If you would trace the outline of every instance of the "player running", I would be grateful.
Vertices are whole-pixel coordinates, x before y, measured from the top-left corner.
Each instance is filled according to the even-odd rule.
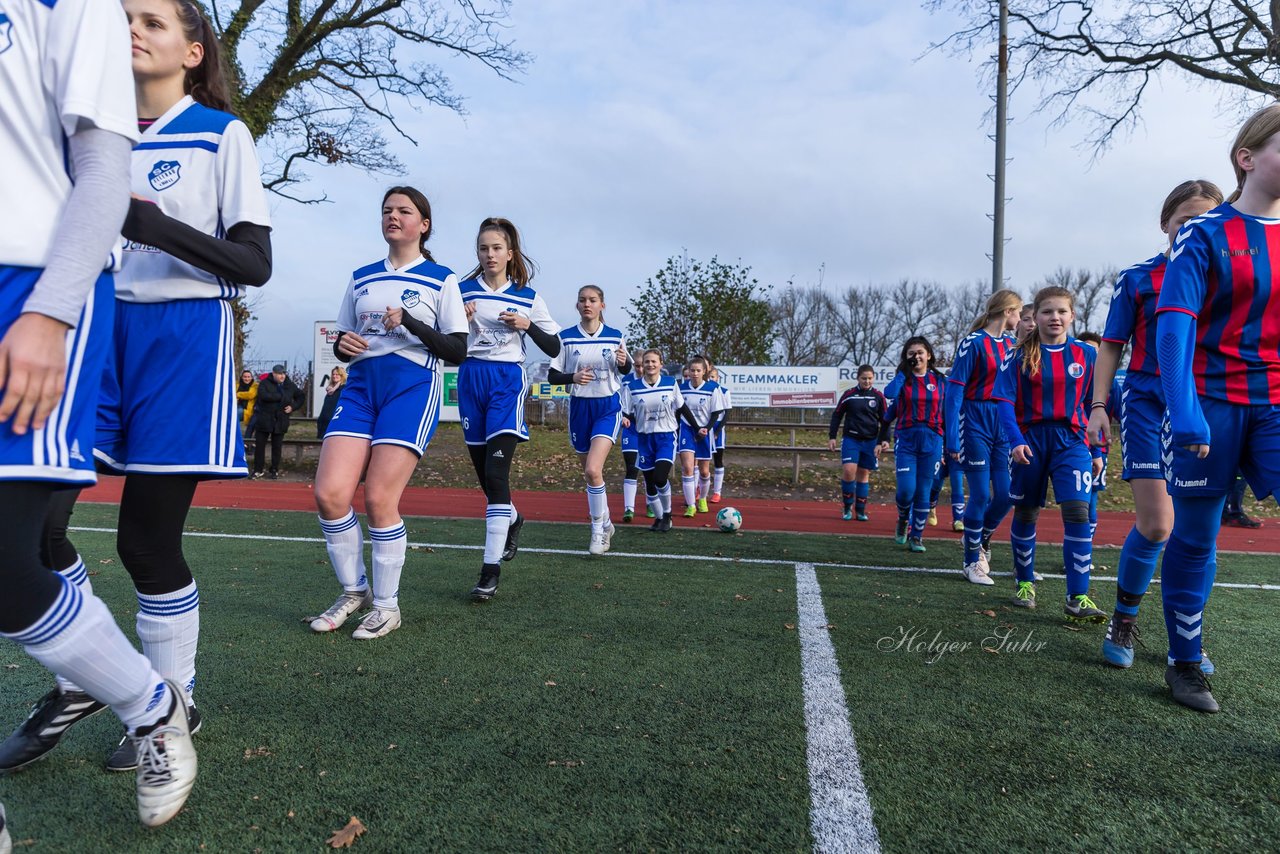
[[[488,601],[496,592],[500,575],[500,561],[510,561],[517,555],[519,534],[523,522],[511,500],[509,477],[517,445],[529,439],[523,408],[527,389],[523,368],[527,337],[553,359],[560,351],[559,327],[551,317],[543,299],[529,285],[536,270],[533,260],[524,254],[516,227],[508,219],[488,218],[481,223],[476,240],[478,264],[460,286],[470,329],[468,351],[458,373],[459,408],[465,439],[478,479],[486,497],[486,537],[480,579],[470,593],[474,601]]]
[[[828,450],[837,451],[837,433],[843,422],[843,436],[840,441],[841,468],[842,518],[847,521],[856,517],[858,521],[868,521],[867,508],[870,474],[878,468],[879,457],[889,446],[889,424],[883,419],[889,403],[884,394],[874,387],[875,373],[871,365],[861,365],[856,372],[857,384],[843,392],[832,413],[829,428]]]
[[[630,523],[635,516],[635,501],[640,473],[637,466],[638,454],[638,437],[634,424],[624,420],[620,432],[620,446],[624,463],[623,500],[624,511],[622,519],[623,523]],[[622,385],[641,376],[641,366],[642,350],[636,350],[632,359],[632,372],[621,378]]]
[[[569,422],[570,441],[582,464],[587,487],[588,510],[591,523],[590,554],[601,555],[609,550],[614,529],[609,512],[603,473],[604,465],[618,435],[621,419],[620,391],[624,376],[632,367],[622,332],[603,323],[604,291],[598,286],[588,285],[579,289],[576,306],[581,320],[573,328],[560,331],[560,351],[551,362],[548,378],[551,383],[567,385],[570,389]]]
[[[1061,509],[1064,528],[1064,564],[1067,568],[1067,594],[1063,612],[1073,621],[1103,623],[1108,617],[1088,596],[1092,558],[1092,540],[1089,534],[1088,498],[1096,471],[1085,437],[1095,358],[1094,349],[1070,337],[1067,331],[1074,319],[1074,301],[1069,291],[1059,287],[1045,287],[1036,294],[1033,304],[1036,328],[1005,356],[992,396],[997,402],[1003,431],[1012,449],[1010,497],[1015,511],[1010,533],[1018,588],[1013,603],[1026,608],[1036,608],[1034,577],[1037,517],[1046,500],[1048,484],[1052,481],[1055,498]]]
[[[725,408],[725,414],[716,433],[713,451],[713,480],[709,500],[713,505],[721,502],[723,485],[725,477],[724,454],[727,442],[727,436],[725,422],[732,407],[732,400],[730,391],[723,383],[720,373],[715,365],[709,362],[709,378],[719,384]]]
[[[1175,519],[1162,565],[1162,597],[1171,653],[1165,676],[1174,700],[1198,711],[1217,712],[1219,708],[1204,674],[1202,658],[1202,621],[1216,570],[1215,546],[1225,497],[1239,468],[1260,500],[1280,492],[1280,322],[1280,260],[1272,257],[1280,216],[1280,105],[1273,104],[1252,115],[1240,129],[1230,151],[1238,187],[1226,203],[1187,221],[1174,240],[1159,299],[1156,351],[1167,410],[1163,441],[1172,461],[1168,475]]]
[[[693,417],[693,424],[682,424],[678,434],[677,445],[682,468],[682,487],[686,508],[683,515],[691,519],[699,512],[709,512],[707,500],[711,482],[711,469],[717,433],[728,408],[718,383],[708,378],[709,362],[699,354],[689,361],[685,369],[688,378],[680,386],[681,394]]]
[[[196,779],[197,767],[183,689],[132,647],[92,588],[86,571],[55,573],[41,538],[54,495],[96,482],[91,454],[102,371],[110,356],[114,282],[104,263],[115,265],[114,245],[127,212],[129,149],[139,136],[127,48],[129,31],[119,5],[81,0],[5,0],[0,58],[0,150],[6,157],[5,179],[0,184],[0,406],[0,508],[5,520],[0,578],[0,633],[78,689],[55,687],[0,749],[0,770],[12,771],[45,756],[68,725],[110,706],[125,725],[129,747],[143,757],[135,779],[139,818],[148,827],[164,824],[182,808]],[[135,64],[140,43],[155,53],[183,48],[183,32],[165,42],[134,30]],[[176,25],[177,9],[167,4],[150,9]],[[0,812],[0,847],[11,843]],[[229,428],[234,432],[234,398],[229,396]],[[130,1],[130,17],[136,21],[140,7]]]
[[[314,632],[333,632],[360,610],[372,607],[351,636],[364,640],[383,637],[403,624],[397,596],[407,548],[407,534],[399,509],[400,496],[437,428],[442,397],[441,361],[460,362],[466,354],[467,321],[456,276],[449,269],[434,262],[426,245],[432,230],[431,207],[425,196],[413,187],[392,187],[383,195],[381,219],[382,236],[389,248],[388,257],[354,271],[339,306],[334,354],[349,365],[349,375],[326,431],[316,474],[315,497],[329,557],[343,591],[331,607],[310,622]],[[374,575],[371,586],[364,566],[362,529],[351,502],[363,476]]]
[[[695,427],[696,422],[682,395],[679,381],[663,374],[661,354],[656,350],[649,349],[641,354],[641,377],[629,379],[622,387],[621,400],[624,426],[631,423],[637,431],[639,453],[637,463],[639,470],[644,473],[648,506],[655,520],[649,530],[661,533],[669,532],[672,526],[670,474],[674,463],[676,431],[682,426]]]
[[[936,369],[933,348],[926,338],[918,336],[908,339],[904,345],[897,373],[884,392],[889,404],[884,417],[887,422],[896,421],[894,449],[897,484],[898,520],[894,542],[907,544],[911,552],[924,552],[923,533],[929,513],[929,494],[941,463],[943,424],[943,400],[946,380]]]

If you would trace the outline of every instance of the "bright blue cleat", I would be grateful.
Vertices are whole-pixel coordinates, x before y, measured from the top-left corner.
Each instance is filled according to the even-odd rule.
[[[1108,665],[1127,670],[1134,663],[1134,639],[1137,633],[1136,617],[1116,612],[1111,616],[1102,648],[1104,659]]]

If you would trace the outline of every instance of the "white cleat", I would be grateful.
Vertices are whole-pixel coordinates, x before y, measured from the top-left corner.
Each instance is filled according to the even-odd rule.
[[[611,521],[607,521],[605,525],[603,534],[604,536],[604,551],[608,551],[611,547],[611,541],[612,537],[617,530]]]
[[[7,823],[3,805],[0,803],[0,854],[11,854],[12,850],[12,843],[10,835],[8,831]]]
[[[172,819],[183,807],[194,785],[197,774],[197,758],[191,736],[184,692],[174,681],[166,680],[170,695],[171,708],[168,715],[151,728],[133,736],[138,758],[136,777],[136,793],[140,819],[146,827],[157,827]]]
[[[353,633],[352,637],[356,639],[372,639],[384,636],[397,629],[401,626],[401,617],[399,609],[390,609],[374,608],[362,621],[360,625]]]
[[[611,539],[616,530],[613,524],[610,522],[599,532],[592,533],[588,551],[592,555],[601,555],[609,551],[611,544]]]
[[[330,608],[311,621],[310,626],[314,632],[330,632],[340,628],[353,614],[372,605],[372,593],[367,588],[365,591],[345,592],[340,596]]]
[[[994,580],[990,578],[979,560],[964,566],[963,573],[966,580],[973,584],[988,586],[994,585]]]

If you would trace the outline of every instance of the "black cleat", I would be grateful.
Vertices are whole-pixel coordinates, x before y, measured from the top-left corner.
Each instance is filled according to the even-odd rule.
[[[502,561],[510,561],[517,555],[520,533],[524,523],[523,516],[517,515],[515,520],[510,524],[501,558]]]
[[[659,529],[660,532],[665,533],[669,532],[672,528],[673,524],[672,515],[671,513],[665,513],[661,518],[660,522],[661,526]]]
[[[662,532],[662,523],[663,517],[659,515],[654,517],[654,520],[648,529],[652,532]]]
[[[112,772],[127,772],[136,771],[139,763],[136,741],[125,734],[116,749],[109,757],[105,766],[106,770]],[[187,705],[187,716],[191,735],[195,735],[201,727],[202,719],[197,707],[193,705]]]
[[[469,594],[474,601],[487,601],[495,595],[499,583],[500,569],[500,564],[483,564],[479,581]]]
[[[1211,692],[1211,687],[1198,662],[1177,662],[1166,668],[1165,679],[1170,688],[1174,701],[1195,710],[1207,713],[1217,713],[1220,709]]]
[[[0,773],[12,772],[39,760],[52,751],[69,727],[105,709],[106,705],[95,700],[86,693],[77,691],[64,693],[57,686],[35,703],[28,717],[0,746]]]

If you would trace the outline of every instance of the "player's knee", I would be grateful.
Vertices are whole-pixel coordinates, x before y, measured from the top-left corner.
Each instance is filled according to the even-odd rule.
[[[1013,514],[1016,521],[1026,524],[1035,524],[1041,508],[1033,506],[1019,506],[1014,508]]]
[[[1089,522],[1090,504],[1086,501],[1070,500],[1062,502],[1061,507],[1061,513],[1064,523],[1085,524]]]

